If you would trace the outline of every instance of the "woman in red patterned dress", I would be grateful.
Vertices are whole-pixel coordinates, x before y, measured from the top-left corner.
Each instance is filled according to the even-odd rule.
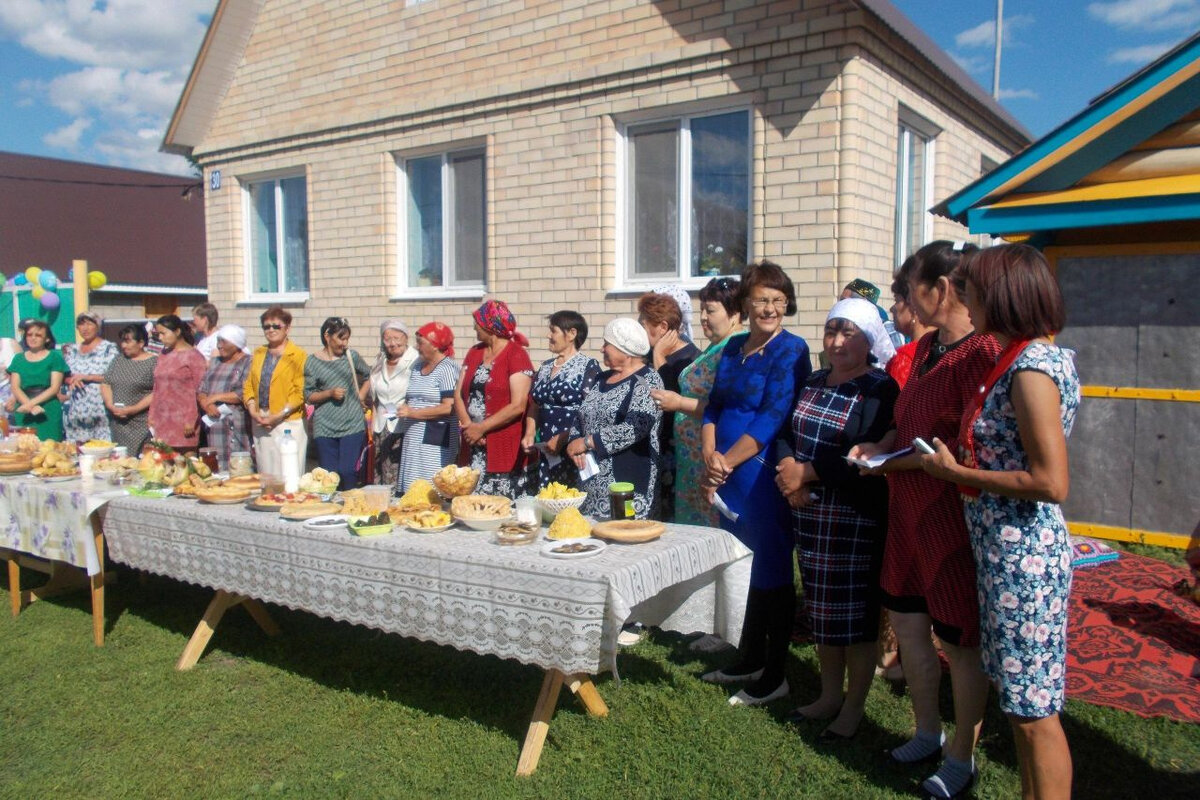
[[[944,753],[945,758],[938,771],[921,785],[929,797],[955,797],[974,783],[973,751],[985,708],[989,684],[981,668],[979,645],[979,615],[974,562],[960,500],[954,485],[933,479],[921,469],[918,454],[892,458],[878,470],[888,476],[889,494],[888,530],[881,581],[882,597],[897,637],[916,718],[916,736],[890,753],[894,760],[907,764],[935,760]],[[909,279],[909,303],[922,323],[937,327],[918,342],[911,374],[895,406],[896,428],[876,444],[859,445],[850,453],[863,458],[911,446],[914,438],[938,438],[956,448],[959,422],[964,408],[994,364],[1000,348],[991,336],[975,335],[966,307],[952,285],[951,273],[974,246],[937,241],[918,249]],[[941,667],[929,634],[932,627],[950,663],[956,722],[954,738],[946,744],[937,704]]]

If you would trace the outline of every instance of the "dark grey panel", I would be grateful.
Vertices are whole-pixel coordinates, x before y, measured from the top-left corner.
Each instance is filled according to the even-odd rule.
[[[1132,520],[1130,481],[1133,471],[1135,420],[1135,401],[1084,397],[1068,445],[1071,484],[1069,497],[1063,508],[1066,519],[1077,522],[1087,522],[1129,528]]]
[[[1200,520],[1200,456],[1196,453],[1200,444],[1200,403],[1153,401],[1134,401],[1137,407],[1135,450],[1136,467],[1133,472],[1133,529],[1190,534]]]
[[[1137,359],[1138,329],[1134,326],[1121,327],[1105,326],[1073,327],[1069,324],[1055,339],[1057,344],[1075,351],[1076,366],[1082,385],[1097,386],[1135,386],[1138,373]]]
[[[1138,339],[1137,384],[1131,384],[1140,387],[1176,389],[1200,389],[1200,307],[1193,318],[1194,327],[1177,326],[1145,325],[1140,328]]]
[[[1140,322],[1140,303],[1136,301],[1148,289],[1153,289],[1153,284],[1140,268],[1133,269],[1127,257],[1104,257],[1100,258],[1060,258],[1057,263],[1057,278],[1066,303],[1068,328],[1102,326],[1133,327]]]

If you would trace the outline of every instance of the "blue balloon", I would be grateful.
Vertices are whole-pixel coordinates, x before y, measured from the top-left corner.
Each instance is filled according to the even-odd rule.
[[[39,276],[38,280],[43,289],[50,291],[54,291],[57,287],[59,282],[57,276],[51,271],[47,270],[43,270]]]
[[[14,285],[21,286],[28,284],[27,278],[23,274],[19,274],[13,277],[13,281]]]
[[[69,282],[74,280],[73,267],[69,268],[67,274],[66,278]]]

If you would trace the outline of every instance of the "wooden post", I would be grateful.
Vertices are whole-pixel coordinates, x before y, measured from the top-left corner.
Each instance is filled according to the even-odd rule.
[[[532,775],[536,769],[547,735],[549,723],[554,713],[564,678],[563,673],[556,669],[551,669],[546,672],[533,715],[520,755],[516,775],[522,777]]]

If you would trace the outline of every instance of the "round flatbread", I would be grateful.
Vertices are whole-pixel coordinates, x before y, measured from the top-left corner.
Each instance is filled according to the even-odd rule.
[[[618,520],[597,523],[592,530],[592,537],[624,543],[638,543],[651,541],[660,537],[667,530],[663,523],[651,520]]]
[[[287,504],[280,508],[280,517],[291,520],[306,520],[325,515],[336,514],[341,511],[341,506],[335,503],[323,502],[313,502],[315,503]]]

